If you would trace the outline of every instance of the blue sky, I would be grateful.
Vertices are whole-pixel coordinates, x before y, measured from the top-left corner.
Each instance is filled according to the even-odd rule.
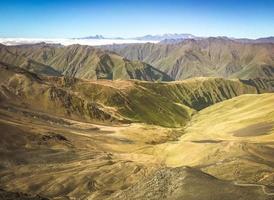
[[[270,0],[214,0],[210,1],[204,0],[165,0],[167,1],[156,0],[74,0],[0,0],[0,37],[51,37],[55,38],[59,37],[79,37],[100,34],[110,37],[116,36],[127,37],[141,36],[148,34],[179,33],[190,33],[200,36],[221,36],[258,38],[256,37],[274,36],[274,1]]]

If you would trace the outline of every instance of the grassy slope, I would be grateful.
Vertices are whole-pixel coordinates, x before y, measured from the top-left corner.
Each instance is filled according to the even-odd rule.
[[[258,93],[256,87],[237,80],[229,80],[214,78],[200,78],[180,82],[168,83],[153,83],[137,81],[109,81],[105,80],[97,81],[89,81],[64,77],[60,78],[56,77],[40,77],[15,67],[1,67],[1,73],[6,75],[1,77],[2,88],[1,97],[3,101],[20,105],[62,116],[68,116],[75,119],[118,123],[116,122],[142,122],[170,127],[178,127],[183,125],[188,121],[195,110],[199,110],[213,104],[242,94],[251,93]],[[263,89],[269,91],[272,87]],[[262,82],[267,86],[269,83]]]
[[[146,82],[141,82],[140,84],[145,87],[175,102],[182,103],[196,110],[200,110],[213,104],[242,94],[251,93],[257,93],[256,88],[250,85],[245,84],[238,80],[228,80],[220,78],[195,78],[187,80],[169,83],[153,84]]]
[[[117,88],[114,87],[111,81],[105,81],[94,82],[63,78],[47,77],[44,80],[33,74],[31,74],[26,71],[15,68],[6,69],[1,66],[1,73],[6,75],[1,77],[1,83],[2,85],[0,98],[3,102],[10,103],[37,110],[61,116],[71,117],[71,118],[91,121],[96,122],[143,122],[168,126],[180,126],[185,124],[190,117],[191,110],[185,106],[177,104],[155,93],[153,93],[135,84],[135,82],[116,82]],[[133,85],[126,90],[121,90],[124,83]],[[104,82],[109,85],[103,84]]]
[[[203,199],[207,200],[218,199],[241,199],[245,200],[256,199],[270,200],[274,196],[267,196],[260,186],[238,186],[232,181],[272,185],[273,176],[271,143],[273,139],[268,135],[269,139],[262,144],[258,137],[251,139],[250,143],[241,141],[228,140],[224,137],[222,142],[207,141],[203,134],[191,136],[193,132],[192,127],[200,128],[206,126],[202,123],[195,126],[196,122],[191,123],[184,136],[189,139],[177,141],[171,137],[178,130],[161,127],[141,124],[136,124],[117,126],[98,125],[63,119],[54,116],[42,117],[29,109],[28,114],[0,108],[0,141],[1,145],[0,152],[1,161],[0,166],[0,187],[13,192],[24,192],[34,195],[39,194],[48,198],[105,199],[150,199]],[[205,109],[205,116],[199,118],[212,123],[208,118],[216,119],[210,115],[220,111],[224,114],[228,104],[230,114],[234,115],[233,108],[237,113],[239,99],[245,95],[213,105]],[[250,103],[254,102],[264,109],[255,108],[263,117],[265,112],[271,113],[272,94],[261,94],[259,95],[249,95],[242,100]],[[181,159],[179,165],[187,164],[196,166],[209,173],[207,174],[198,169],[188,167],[168,168],[164,164],[172,165],[171,159],[164,163],[161,159],[166,153],[170,153],[170,159],[177,158]],[[158,151],[160,155],[147,153],[152,149],[157,150],[159,146],[169,147]],[[128,90],[131,85],[124,81],[123,90]],[[254,104],[249,106],[244,104],[247,108],[242,111],[254,109]],[[121,83],[113,82],[112,87],[118,87]],[[225,108],[220,107],[212,108],[223,103]],[[100,84],[107,85],[111,84],[107,81]],[[271,192],[270,188],[266,187],[266,191]],[[226,123],[224,119],[220,123]],[[214,178],[212,174],[219,177]],[[235,103],[235,107],[231,106]]]
[[[274,129],[271,128],[271,124],[274,125],[274,95],[270,93],[258,95],[251,94],[249,95],[244,95],[228,100],[222,102],[209,107],[199,112],[192,120],[192,126],[188,127],[187,131],[192,132],[187,136],[191,137],[195,137],[197,139],[214,139],[216,140],[221,139],[242,140],[244,137],[235,137],[234,132],[242,128],[246,127],[250,127],[251,125],[261,124],[265,123],[266,128],[268,123],[270,126],[269,130],[263,131],[263,135],[260,135],[252,137],[245,137],[245,140],[249,140],[254,141],[261,140],[259,141],[267,140],[265,141],[273,140]],[[255,126],[249,130],[245,130],[250,133],[255,132],[260,133],[260,125],[257,128]],[[214,121],[214,125],[209,127],[207,125]]]
[[[259,183],[269,185],[273,185],[274,160],[272,156],[274,152],[273,144],[274,134],[274,95],[270,93],[262,94],[242,95],[238,97],[215,104],[202,110],[191,119],[190,123],[186,126],[185,133],[176,144],[168,143],[160,145],[148,151],[163,156],[169,166],[179,166],[183,165],[196,166],[213,175],[223,179],[243,181],[249,183]]]
[[[151,83],[136,81],[86,81],[64,77],[41,77],[20,68],[2,65],[0,69],[0,103],[1,160],[0,167],[1,179],[0,186],[8,190],[33,194],[39,193],[47,197],[64,197],[105,199],[118,190],[111,198],[136,197],[144,197],[148,194],[152,194],[152,199],[165,199],[167,194],[171,199],[178,198],[196,199],[202,196],[206,199],[230,199],[232,192],[234,198],[250,199],[250,195],[259,199],[267,199],[261,187],[241,187],[220,179],[249,183],[257,183],[269,186],[273,185],[273,125],[273,94],[247,95],[231,98],[244,93],[257,93],[257,88],[236,80],[214,79],[203,78],[171,83]],[[211,104],[222,101],[198,112],[184,130],[137,124],[114,126],[106,126],[109,122],[120,122],[135,121],[173,127],[185,125],[195,111],[181,102],[194,99]],[[154,176],[145,177],[164,165],[172,166],[191,165],[219,178],[215,178],[198,170],[181,167],[177,169],[164,168]],[[268,88],[268,83],[261,83],[257,80],[255,84],[265,92]],[[102,122],[104,126],[83,123],[85,120],[89,122]],[[82,121],[78,122],[59,118],[60,116]],[[253,135],[253,129],[262,134],[259,136]],[[224,88],[226,92],[222,93],[220,88]],[[130,187],[124,192],[118,191]],[[180,140],[176,141],[181,134]],[[142,177],[142,181],[137,183]]]

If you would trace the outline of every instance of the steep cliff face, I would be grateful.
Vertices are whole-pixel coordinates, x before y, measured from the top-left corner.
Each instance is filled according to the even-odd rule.
[[[143,44],[134,44],[112,45],[105,46],[101,48],[113,51],[131,60],[140,60],[148,63],[166,73],[176,80],[180,80],[192,77],[203,76],[211,76],[229,78],[241,78],[245,79],[252,78],[274,78],[274,44],[265,44],[261,43],[255,44],[238,42],[227,38],[206,38],[208,39],[194,40],[188,40],[175,44],[153,44],[149,43]]]
[[[169,76],[147,64],[140,61],[130,61],[112,52],[100,50],[89,46],[73,45],[66,47],[46,44],[42,44],[14,46],[10,47],[2,45],[0,47],[0,61],[20,67],[21,67],[33,72],[46,75],[58,75],[62,74],[70,77],[74,77],[86,79],[106,79],[111,80],[122,79],[126,80],[131,79],[135,79],[151,81],[162,80],[167,81],[172,80]]]

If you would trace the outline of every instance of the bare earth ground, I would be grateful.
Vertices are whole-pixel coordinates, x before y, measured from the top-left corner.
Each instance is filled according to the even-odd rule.
[[[189,199],[199,199],[213,200],[222,199],[274,199],[274,131],[273,127],[274,119],[274,94],[264,94],[262,95],[244,95],[216,104],[197,113],[185,128],[167,128],[144,124],[126,124],[115,126],[107,126],[70,120],[10,106],[1,106],[0,113],[0,188],[12,192],[20,192],[55,199]]]
[[[25,116],[20,113],[11,112],[1,108],[0,133],[1,131],[1,154],[0,177],[1,187],[9,190],[40,194],[50,197],[72,197],[79,199],[88,196],[92,193],[92,197],[108,195],[115,191],[126,187],[135,182],[137,178],[145,176],[162,165],[154,156],[134,152],[150,144],[163,142],[173,136],[173,130],[138,124],[114,126],[105,126],[85,123],[63,119],[59,123],[55,123],[54,120],[50,120],[51,116],[44,121],[42,118]],[[142,137],[140,133],[133,142],[131,139],[133,135],[139,132],[146,133],[153,133],[153,139]]]

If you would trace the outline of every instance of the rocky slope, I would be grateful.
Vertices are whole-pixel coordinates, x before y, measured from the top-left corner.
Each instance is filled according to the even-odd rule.
[[[180,80],[192,77],[203,76],[210,76],[230,78],[240,78],[244,79],[253,78],[274,78],[274,45],[270,43],[245,43],[226,38],[219,37],[221,38],[208,38],[196,40],[185,40],[179,43],[173,44],[153,44],[149,43],[143,44],[133,44],[111,45],[105,46],[100,48],[106,49],[114,51],[130,60],[138,60],[143,61],[152,65],[158,69],[166,73],[176,80]]]
[[[159,200],[179,200],[183,199],[194,200],[201,199],[210,200],[208,199],[214,200],[221,199],[225,200],[238,199],[246,200],[255,199],[260,200],[272,199],[261,192],[260,188],[248,187],[242,187],[234,185],[232,182],[223,181],[219,180],[214,177],[199,170],[188,167],[179,167],[177,168],[166,168],[158,171],[153,175],[145,179],[140,181],[136,184],[123,191],[113,195],[108,199],[113,199],[117,200],[128,199],[136,200],[140,199]]]

